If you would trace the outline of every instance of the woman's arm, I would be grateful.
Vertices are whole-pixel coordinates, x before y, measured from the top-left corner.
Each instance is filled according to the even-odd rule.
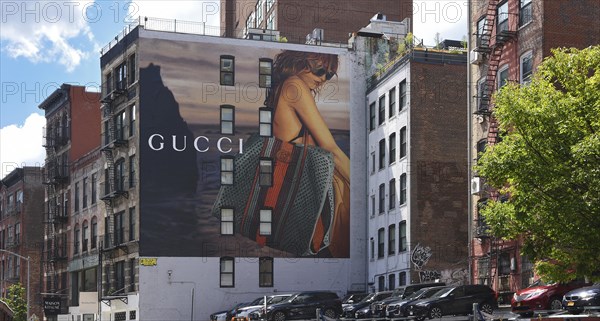
[[[350,173],[350,162],[348,157],[338,146],[317,107],[312,93],[306,83],[299,78],[294,76],[287,79],[283,85],[283,90],[280,98],[294,110],[303,124],[309,131],[318,146],[332,153],[333,155],[336,168],[345,179],[349,181]]]

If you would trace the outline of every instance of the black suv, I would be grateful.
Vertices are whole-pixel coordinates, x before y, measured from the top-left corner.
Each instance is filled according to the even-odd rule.
[[[399,287],[393,290],[391,296],[382,300],[372,303],[370,307],[370,317],[384,317],[385,315],[386,308],[390,302],[395,302],[407,298],[420,289],[439,286],[445,286],[446,283],[440,282],[438,283],[428,283],[412,284]]]
[[[423,320],[426,318],[440,318],[444,315],[466,315],[471,313],[473,308],[473,303],[478,303],[481,311],[490,314],[497,306],[496,293],[490,287],[482,285],[464,285],[445,288],[437,292],[429,298],[424,300],[419,300],[413,303],[408,307],[409,315],[414,316],[419,320]]]
[[[316,318],[316,309],[319,308],[324,315],[330,318],[337,318],[342,312],[341,301],[336,293],[328,291],[307,291],[294,294],[286,301],[271,305],[267,307],[264,319],[271,321],[280,321],[298,319],[312,319]]]
[[[343,307],[343,318],[365,318],[370,317],[369,312],[371,303],[382,300],[392,295],[392,291],[382,291],[380,292],[372,293],[365,297],[364,299],[357,303],[347,306]],[[359,314],[358,311],[362,311]]]
[[[426,299],[430,297],[445,287],[441,286],[437,286],[435,287],[423,288],[413,293],[407,297],[403,298],[398,298],[394,301],[388,302],[384,316],[389,318],[408,317],[408,313],[407,308],[410,304],[418,300]]]

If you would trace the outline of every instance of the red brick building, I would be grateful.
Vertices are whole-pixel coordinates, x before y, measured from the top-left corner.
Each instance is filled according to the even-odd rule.
[[[492,94],[508,81],[527,84],[532,74],[543,59],[551,54],[550,49],[558,47],[574,47],[581,48],[600,43],[600,2],[593,0],[588,1],[546,0],[488,0],[470,2],[470,84],[471,97],[469,109],[473,114],[470,124],[471,128],[471,162],[476,163],[478,153],[483,151],[487,145],[494,144],[498,137],[498,128],[493,116],[493,107]],[[534,277],[532,269],[533,263],[520,254],[522,243],[517,240],[503,240],[492,237],[489,233],[484,220],[477,211],[490,199],[497,198],[497,193],[485,186],[485,178],[477,176],[477,173],[471,173],[471,202],[472,222],[470,250],[471,282],[490,285],[500,294],[499,301],[509,303],[514,292],[531,284]]]

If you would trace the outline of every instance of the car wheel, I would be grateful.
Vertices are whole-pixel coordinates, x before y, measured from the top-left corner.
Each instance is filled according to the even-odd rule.
[[[440,307],[435,306],[431,308],[430,307],[429,314],[429,318],[432,319],[438,319],[442,317],[442,311]]]
[[[488,314],[492,314],[493,312],[493,306],[489,303],[482,303],[480,307],[480,310],[485,313]]]
[[[554,297],[550,299],[549,308],[551,310],[558,310],[562,309],[562,303],[561,299]]]
[[[275,321],[285,321],[286,318],[285,313],[281,312],[282,311],[278,311],[274,313],[273,316],[272,320]]]
[[[328,317],[329,318],[335,319],[337,316],[336,312],[332,309],[326,309],[324,312],[324,316]]]

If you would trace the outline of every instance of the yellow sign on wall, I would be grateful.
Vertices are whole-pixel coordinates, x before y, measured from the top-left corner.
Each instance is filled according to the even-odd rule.
[[[157,264],[157,258],[140,258],[139,261],[141,266],[156,266]]]

